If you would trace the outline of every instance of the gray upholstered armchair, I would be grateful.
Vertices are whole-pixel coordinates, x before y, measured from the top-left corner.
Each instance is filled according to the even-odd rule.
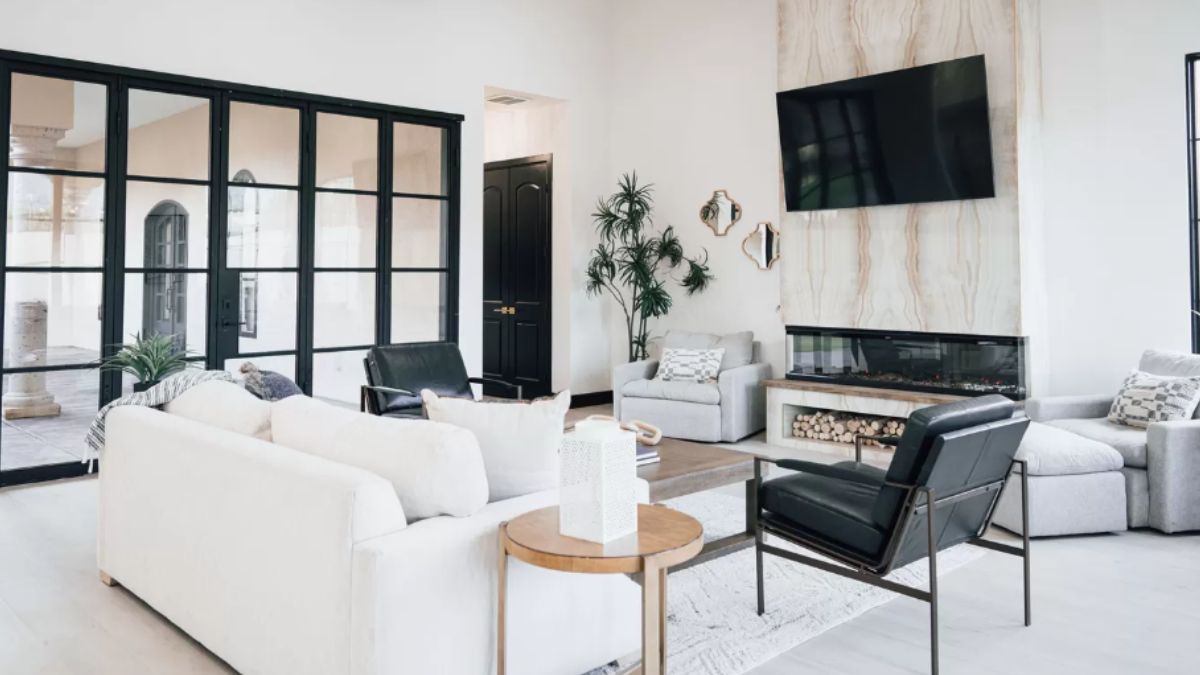
[[[1109,422],[1106,418],[1115,394],[1070,396],[1035,399],[1026,402],[1026,412],[1030,418],[1109,445],[1120,453],[1124,462],[1129,527],[1151,527],[1167,533],[1200,529],[1200,419],[1153,423],[1145,430]],[[1200,376],[1200,355],[1149,350],[1141,358],[1138,369],[1152,374],[1174,376]]]
[[[761,361],[761,346],[749,331],[722,336],[710,334],[669,331],[663,340],[663,348],[727,349],[716,383],[677,382],[655,379],[659,360],[651,359],[623,364],[614,368],[612,381],[614,416],[623,421],[642,420],[659,427],[666,436],[706,442],[734,442],[765,428],[765,392],[761,383],[771,375],[770,365]]]

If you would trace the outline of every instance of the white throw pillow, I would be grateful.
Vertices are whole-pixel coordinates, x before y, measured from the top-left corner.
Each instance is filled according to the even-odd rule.
[[[664,352],[655,378],[665,381],[677,381],[707,383],[715,381],[720,371],[723,356],[725,352],[725,348],[707,349],[667,348]]]
[[[421,393],[429,419],[444,422],[470,430],[478,440],[487,474],[490,502],[555,488],[558,484],[559,460],[565,417],[571,398],[569,391],[562,392],[553,399],[535,401],[531,403],[479,402],[467,399],[440,397],[426,389]]]
[[[442,515],[463,517],[471,515],[487,504],[488,489],[482,456],[474,436],[464,429],[425,420],[378,417],[339,407],[304,396],[291,396],[270,405],[272,434],[276,443],[303,452],[371,471],[392,483],[408,521]]]
[[[222,429],[268,441],[272,440],[271,433],[271,406],[232,382],[217,380],[208,380],[190,388],[163,406],[166,412]]]
[[[1182,377],[1162,376],[1134,370],[1126,379],[1111,406],[1108,416],[1109,421],[1133,427],[1146,428],[1150,423],[1190,419],[1200,403],[1200,377]]]

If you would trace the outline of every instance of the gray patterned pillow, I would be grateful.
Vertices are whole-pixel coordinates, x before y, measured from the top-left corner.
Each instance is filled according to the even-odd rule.
[[[1200,400],[1200,377],[1176,377],[1155,375],[1135,370],[1126,378],[1110,409],[1108,420],[1116,423],[1145,429],[1150,423],[1190,419]]]
[[[665,381],[681,381],[705,383],[714,381],[718,375],[725,348],[706,349],[666,348],[662,356],[656,378]]]

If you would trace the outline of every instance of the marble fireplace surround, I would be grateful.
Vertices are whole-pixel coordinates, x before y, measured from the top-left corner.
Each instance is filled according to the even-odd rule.
[[[1034,153],[1040,113],[1040,82],[1036,0],[778,0],[778,90],[786,90],[983,53],[986,60],[996,195],[991,199],[788,213],[780,190],[782,221],[781,296],[783,324],[795,325],[1016,336],[1029,334],[1037,301],[1026,298],[1030,281],[1022,273],[1035,224],[1037,158]]]

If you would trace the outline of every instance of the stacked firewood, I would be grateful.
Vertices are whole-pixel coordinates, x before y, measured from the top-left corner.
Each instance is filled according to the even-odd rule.
[[[853,444],[856,433],[871,436],[899,436],[904,432],[905,420],[893,418],[834,411],[810,411],[797,414],[792,424],[792,436],[799,438]],[[863,446],[877,446],[882,445],[875,441],[865,440]]]

